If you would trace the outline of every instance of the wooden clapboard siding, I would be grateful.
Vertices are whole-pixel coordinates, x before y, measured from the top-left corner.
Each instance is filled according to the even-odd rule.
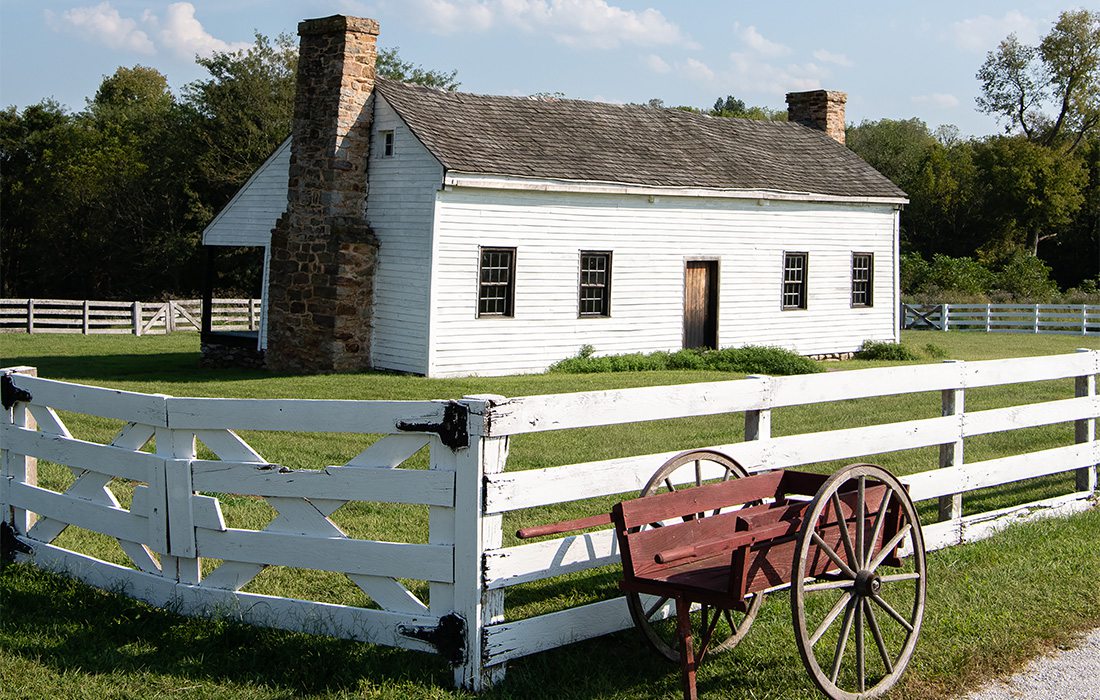
[[[204,230],[202,242],[206,245],[231,246],[268,246],[276,219],[286,210],[287,202],[291,140],[289,136],[257,170]]]
[[[380,94],[376,96],[372,151],[369,167],[368,220],[379,241],[378,262],[374,280],[374,311],[372,337],[372,364],[378,368],[421,373],[427,372],[431,239],[435,194],[442,181],[442,168]],[[381,157],[380,131],[395,131],[395,156],[388,158]]]
[[[717,259],[720,274],[719,345],[776,344],[804,354],[855,351],[864,339],[894,340],[897,296],[893,257],[896,213],[891,206],[786,202],[704,198],[607,195],[448,188],[437,195],[434,242],[430,375],[437,376],[476,374],[494,375],[538,371],[591,343],[599,354],[678,349],[683,346],[684,274],[686,258]],[[515,317],[476,318],[478,246],[517,247]],[[578,257],[581,250],[612,250],[614,257],[610,318],[578,318]],[[782,263],[785,249],[809,252],[808,310],[781,311]],[[874,307],[853,309],[850,303],[851,254],[855,251],[875,254]]]

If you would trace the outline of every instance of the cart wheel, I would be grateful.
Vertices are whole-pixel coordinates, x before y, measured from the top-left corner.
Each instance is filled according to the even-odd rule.
[[[639,495],[645,496],[744,477],[749,473],[737,462],[723,453],[711,450],[695,450],[681,453],[670,459],[657,470]],[[648,643],[669,661],[680,661],[674,602],[671,598],[643,597],[634,591],[626,594],[632,619]],[[707,653],[728,650],[737,645],[748,631],[763,601],[763,595],[754,595],[748,598],[748,610],[744,612],[696,604],[692,608],[693,638],[701,639],[706,625],[716,625]],[[722,510],[695,514],[685,519],[715,515]],[[662,523],[655,523],[647,527],[659,527]],[[714,616],[720,617],[716,623]]]
[[[792,571],[791,604],[797,646],[810,676],[825,695],[838,700],[880,697],[896,683],[909,663],[919,635],[925,604],[926,582],[925,551],[918,515],[903,485],[885,469],[871,464],[852,464],[836,472],[822,486],[811,503],[800,532]],[[843,517],[847,527],[837,528],[838,519]]]

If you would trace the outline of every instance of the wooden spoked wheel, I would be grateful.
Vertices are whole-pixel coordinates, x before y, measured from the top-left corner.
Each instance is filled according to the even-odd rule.
[[[654,474],[641,492],[641,497],[745,477],[749,474],[739,463],[723,453],[712,450],[696,450],[681,453],[665,462]],[[626,594],[632,619],[648,643],[659,653],[669,660],[677,663],[680,659],[674,601],[668,597],[642,596],[634,591]],[[762,594],[749,597],[747,612],[696,604],[691,611],[693,635],[697,641],[710,626],[714,625],[712,640],[707,653],[728,650],[737,645],[748,631],[763,601]],[[685,520],[714,515],[734,509],[725,509],[686,516]],[[661,527],[664,523],[653,523],[646,527]]]
[[[880,697],[896,683],[909,663],[919,635],[925,605],[926,583],[925,550],[918,515],[903,485],[886,470],[871,464],[852,464],[838,471],[822,485],[809,507],[800,532],[792,569],[791,604],[797,646],[810,676],[823,693],[836,700]],[[837,527],[842,519],[846,527]]]

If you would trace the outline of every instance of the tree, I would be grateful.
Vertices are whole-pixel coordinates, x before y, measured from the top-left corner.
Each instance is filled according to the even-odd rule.
[[[376,74],[380,77],[452,91],[456,90],[461,85],[457,80],[457,70],[445,71],[424,68],[420,65],[402,59],[399,53],[400,47],[393,47],[377,51]]]
[[[1025,45],[1012,33],[990,52],[977,74],[982,93],[977,99],[978,110],[1001,117],[1006,123],[1006,134],[1018,127],[1030,141],[1046,146],[1063,146],[1071,150],[1077,148],[1085,137],[1100,125],[1100,12],[1081,10],[1063,11],[1052,29],[1036,46]]]
[[[1074,154],[1054,150],[1034,143],[1022,137],[993,137],[975,146],[975,160],[984,208],[983,219],[990,235],[983,247],[988,253],[1020,246],[1036,256],[1041,242],[1055,238],[1061,230],[1070,224],[1084,202],[1084,190],[1088,182],[1088,173],[1081,159]]]
[[[711,116],[752,119],[762,121],[787,121],[787,113],[785,109],[778,110],[763,106],[749,106],[743,101],[728,94],[725,98],[718,98],[709,113]]]

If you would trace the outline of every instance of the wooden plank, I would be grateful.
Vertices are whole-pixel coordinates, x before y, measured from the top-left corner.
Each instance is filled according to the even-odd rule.
[[[204,444],[222,460],[228,460],[243,462],[268,463],[258,452],[231,430],[195,430],[196,439]]]
[[[396,543],[331,537],[326,538],[273,532],[231,529],[221,532],[204,529],[196,530],[197,549],[201,556],[236,561],[362,574],[447,582],[453,580],[453,557],[451,548],[433,545]]]
[[[343,400],[278,399],[167,398],[168,423],[175,429],[281,430],[303,432],[395,433],[398,421],[422,423],[441,422],[445,403],[424,401],[367,401]]]
[[[390,469],[398,466],[429,444],[429,436],[425,434],[398,434],[386,436],[373,443],[349,461],[346,466]]]
[[[1100,397],[1087,395],[1082,397],[978,411],[968,411],[962,421],[962,435],[966,437],[984,434],[1093,418],[1100,416]]]
[[[123,567],[49,545],[27,542],[35,549],[32,555],[17,553],[17,561],[31,562],[43,568],[64,574],[98,588],[110,591],[125,590],[128,597],[191,616],[233,620],[261,626],[431,652],[435,649],[424,642],[399,635],[398,627],[437,626],[438,619],[430,616],[405,614],[304,600],[234,592],[177,583],[173,580]]]
[[[1068,378],[1078,376],[1095,370],[1096,356],[1100,351],[1087,352],[1048,356],[965,362],[964,381],[966,387],[988,386]]]
[[[495,665],[513,659],[632,627],[633,623],[624,596],[613,599],[602,601],[522,620],[494,625],[486,628],[486,665]]]
[[[166,497],[168,512],[168,552],[171,556],[192,558],[196,557],[195,528],[192,509],[193,487],[189,460],[181,459],[169,459],[164,461]]]
[[[276,465],[218,461],[194,460],[192,466],[195,490],[254,495],[334,499],[447,506],[454,505],[454,473],[429,470],[385,469],[330,466],[320,470],[287,470]]]
[[[397,612],[401,612],[419,615],[429,614],[428,607],[410,591],[392,578],[354,574],[348,574],[348,578],[354,583],[369,597],[383,609]]]
[[[957,492],[964,492],[1077,469],[1095,462],[1100,442],[1095,442],[1060,447],[967,464],[959,467],[949,467],[902,476],[900,480],[910,486],[910,497],[915,501],[923,500]]]
[[[134,542],[145,542],[148,532],[148,519],[121,508],[105,506],[84,499],[71,497],[48,490],[17,482],[9,485],[8,492],[12,505],[79,527]]]
[[[600,566],[618,564],[620,560],[617,543],[613,530],[609,529],[541,542],[485,551],[485,572],[486,584],[491,590],[562,575]]]
[[[953,440],[958,434],[959,426],[957,417],[941,417],[928,419],[779,437],[770,439],[721,445],[708,448],[724,452],[751,470],[783,468],[827,460],[853,458],[866,455],[936,445]],[[600,496],[630,492],[641,488],[659,466],[679,452],[657,454],[506,473],[487,477],[486,494],[486,512],[498,512]]]
[[[163,396],[143,394],[24,376],[20,375],[15,381],[15,385],[30,392],[34,398],[32,403],[58,409],[164,427],[166,420],[165,400]]]
[[[9,425],[0,425],[0,438],[4,442],[5,448],[21,454],[27,454],[61,464],[141,482],[148,482],[151,470],[158,468],[163,459],[149,453],[137,452],[121,447],[88,442],[74,438],[68,438]]]
[[[1050,517],[1062,517],[1089,510],[1093,507],[1090,492],[1078,492],[1070,494],[993,511],[979,513],[959,519],[937,523],[922,528],[927,552],[967,542],[972,542],[987,538],[1014,524],[1028,522]]]

